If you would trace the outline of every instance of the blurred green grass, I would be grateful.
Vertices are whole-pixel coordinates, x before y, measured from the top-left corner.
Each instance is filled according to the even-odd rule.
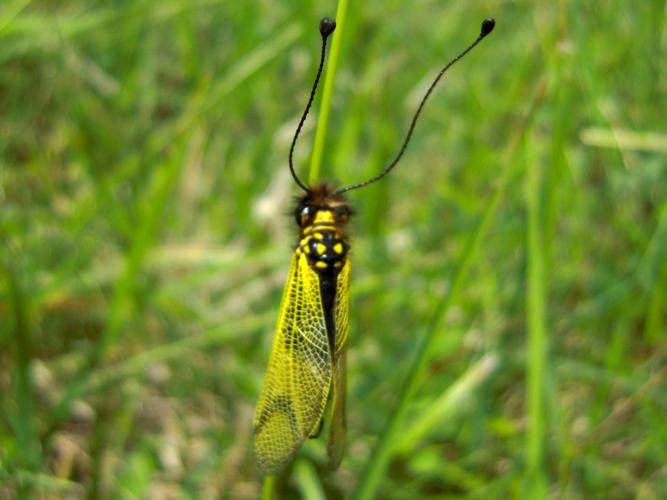
[[[475,38],[482,17],[494,15],[498,24],[492,36],[449,73],[427,107],[401,166],[384,181],[350,196],[358,213],[353,224],[353,302],[350,355],[349,450],[339,472],[326,471],[322,441],[308,442],[298,462],[274,484],[277,496],[354,496],[377,449],[390,450],[371,493],[380,498],[450,497],[659,498],[667,496],[666,439],[667,157],[664,1],[556,2],[372,1],[350,6],[342,42],[321,176],[349,184],[376,174],[397,150],[419,97],[442,64]],[[318,20],[335,12],[336,3],[174,1],[62,2],[13,0],[0,5],[0,496],[257,498],[262,488],[251,457],[252,413],[266,363],[294,232],[286,213],[295,190],[287,170],[288,145],[308,94],[319,51]],[[395,443],[382,440],[412,362],[429,327],[433,333],[428,355]],[[314,134],[319,97],[295,155],[305,176]]]

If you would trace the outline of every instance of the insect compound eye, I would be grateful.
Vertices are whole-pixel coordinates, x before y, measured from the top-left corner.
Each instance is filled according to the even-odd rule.
[[[348,207],[344,206],[334,207],[333,211],[337,221],[340,222],[345,223],[349,220],[350,210]]]
[[[299,226],[303,227],[309,224],[312,218],[315,211],[313,207],[307,205],[297,208],[296,213],[296,221]]]

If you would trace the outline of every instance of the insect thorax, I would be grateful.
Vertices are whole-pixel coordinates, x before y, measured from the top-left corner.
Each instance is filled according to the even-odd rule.
[[[300,236],[297,251],[306,255],[310,267],[319,274],[337,274],[344,264],[349,247],[345,233],[351,210],[343,197],[336,194],[330,186],[324,184],[311,189],[300,201],[295,210],[296,221],[300,228]]]
[[[322,227],[311,226],[311,231],[302,238],[299,243],[298,250],[305,254],[311,267],[318,273],[331,272],[335,273],[341,269],[344,264],[349,247],[344,237],[334,228],[331,229]]]

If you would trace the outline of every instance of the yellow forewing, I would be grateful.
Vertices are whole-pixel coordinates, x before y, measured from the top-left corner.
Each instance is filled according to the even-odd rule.
[[[305,440],[317,429],[325,408],[331,382],[332,368],[318,276],[309,266],[305,255],[297,250],[294,255],[280,309],[280,315],[267,371],[255,414],[254,447],[257,463],[263,474],[272,474],[280,470],[289,462]]]

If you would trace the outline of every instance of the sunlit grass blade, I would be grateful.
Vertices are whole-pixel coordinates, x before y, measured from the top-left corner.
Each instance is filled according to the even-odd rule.
[[[23,285],[15,272],[16,262],[1,268],[8,285],[8,294],[11,300],[13,334],[12,338],[13,348],[13,355],[14,386],[16,402],[16,413],[11,420],[13,421],[16,438],[16,445],[14,451],[17,463],[23,468],[30,469],[38,467],[40,454],[39,443],[36,431],[34,409],[34,390],[31,370],[32,348],[32,334],[28,316],[27,303]]]
[[[441,325],[452,304],[456,301],[467,279],[481,242],[497,212],[500,201],[510,180],[517,169],[517,163],[513,157],[527,127],[527,123],[532,117],[535,106],[543,99],[543,85],[539,85],[521,124],[513,134],[513,142],[508,150],[508,160],[502,162],[503,165],[509,165],[502,173],[498,184],[493,195],[485,207],[481,220],[467,241],[459,264],[454,273],[451,288],[436,306],[433,313],[399,393],[396,407],[389,414],[387,423],[370,457],[355,493],[355,498],[367,500],[374,497],[384,472],[399,440],[398,435],[402,428],[406,411],[414,396],[429,359],[429,354],[437,332],[441,331]]]
[[[618,149],[632,151],[644,151],[660,153],[667,153],[667,134],[663,134],[654,132],[637,132],[632,130],[595,127],[589,127],[582,130],[580,134],[580,139],[582,143],[588,146]]]
[[[0,13],[0,34],[11,22],[32,0],[18,0],[10,4],[6,11]]]
[[[460,378],[447,388],[443,394],[428,405],[417,417],[414,421],[406,426],[396,447],[397,453],[406,454],[420,443],[430,432],[457,417],[474,396],[478,388],[487,381],[497,371],[500,361],[498,355],[494,353],[489,353],[472,365]]]
[[[545,275],[545,254],[540,201],[541,185],[541,167],[529,161],[526,170],[527,177],[526,198],[528,227],[527,232],[527,293],[526,300],[527,322],[527,403],[528,429],[526,447],[526,497],[538,499],[546,497],[546,478],[544,473],[545,405],[545,381],[547,338],[545,318],[545,296],[546,292]]]
[[[301,493],[303,499],[321,500],[325,500],[326,496],[324,492],[316,471],[312,464],[308,461],[300,458],[295,465],[294,476],[297,486]]]
[[[262,497],[261,495],[262,500],[272,500],[275,487],[276,477],[274,476],[268,476],[264,478],[262,490]]]

